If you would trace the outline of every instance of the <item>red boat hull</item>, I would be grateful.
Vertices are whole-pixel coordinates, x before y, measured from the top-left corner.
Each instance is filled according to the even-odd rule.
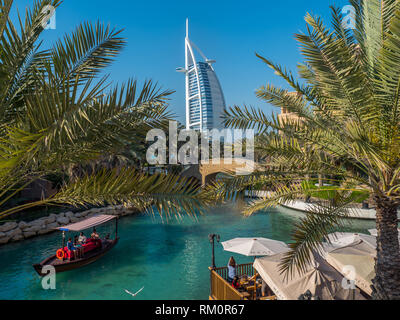
[[[34,264],[33,266],[37,273],[42,277],[47,275],[46,273],[42,273],[43,267],[48,266],[54,266],[56,273],[64,272],[69,271],[83,267],[92,263],[98,260],[102,257],[118,244],[119,238],[117,239],[110,241],[108,245],[98,250],[91,252],[83,258],[69,261],[69,260],[62,261],[57,259],[56,255],[50,256],[52,257],[47,258],[38,264]]]

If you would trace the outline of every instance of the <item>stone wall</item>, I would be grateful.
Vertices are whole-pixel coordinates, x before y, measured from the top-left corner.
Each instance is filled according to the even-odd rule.
[[[139,212],[133,208],[128,208],[121,205],[119,206],[111,206],[103,208],[94,208],[86,211],[74,213],[70,211],[57,214],[52,214],[48,216],[32,221],[28,223],[23,221],[19,222],[8,222],[0,225],[0,245],[20,241],[34,237],[47,234],[56,231],[55,229],[69,224],[78,222],[97,214],[105,214],[119,216],[117,217],[130,215]]]

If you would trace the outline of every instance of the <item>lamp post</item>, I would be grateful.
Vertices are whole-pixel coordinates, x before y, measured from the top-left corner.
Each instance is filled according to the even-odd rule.
[[[216,234],[210,234],[209,236],[209,240],[212,246],[212,269],[214,270],[216,269],[215,258],[215,240],[217,240],[217,242],[220,242],[220,236]]]

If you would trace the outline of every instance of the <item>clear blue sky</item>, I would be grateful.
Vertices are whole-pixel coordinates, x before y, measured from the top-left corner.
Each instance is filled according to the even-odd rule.
[[[329,5],[341,7],[349,3],[345,0],[309,0],[305,1],[285,0],[276,1],[266,0],[249,0],[245,1],[211,0],[194,1],[160,0],[145,1],[127,0],[66,0],[57,11],[57,29],[44,31],[43,41],[50,43],[75,27],[81,21],[100,21],[125,30],[122,35],[128,40],[128,45],[111,68],[107,71],[111,73],[111,78],[116,81],[123,81],[133,77],[139,80],[152,79],[158,82],[162,87],[176,91],[170,103],[171,109],[180,121],[184,122],[185,103],[184,98],[184,75],[175,72],[175,67],[184,66],[184,53],[185,19],[190,18],[190,38],[205,54],[208,58],[218,60],[215,69],[223,88],[228,106],[245,104],[263,108],[268,114],[274,109],[256,98],[254,93],[256,88],[269,82],[277,85],[284,86],[283,82],[254,55],[257,52],[295,71],[296,64],[301,61],[294,34],[305,30],[304,16],[307,12],[322,16],[328,24],[330,16]],[[31,4],[33,0],[15,0],[12,17],[15,22],[16,6],[23,13],[26,6]]]

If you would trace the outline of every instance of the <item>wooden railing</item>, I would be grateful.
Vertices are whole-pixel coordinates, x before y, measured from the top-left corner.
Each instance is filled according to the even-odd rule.
[[[254,274],[254,270],[253,265],[254,264],[251,263],[247,264],[237,265],[236,269],[236,273],[238,277],[245,275],[252,277]],[[216,273],[218,273],[223,279],[227,280],[228,276],[228,268],[226,267],[222,267],[220,268],[216,268]]]
[[[214,270],[211,268],[209,268],[210,272],[210,282],[211,288],[210,299],[215,300],[247,300],[244,294],[233,288],[231,284],[227,282],[228,270],[227,266],[222,268],[217,268]],[[251,264],[238,265],[236,270],[239,277],[243,275],[247,275],[250,277],[254,275],[254,271],[253,264],[249,263]]]

